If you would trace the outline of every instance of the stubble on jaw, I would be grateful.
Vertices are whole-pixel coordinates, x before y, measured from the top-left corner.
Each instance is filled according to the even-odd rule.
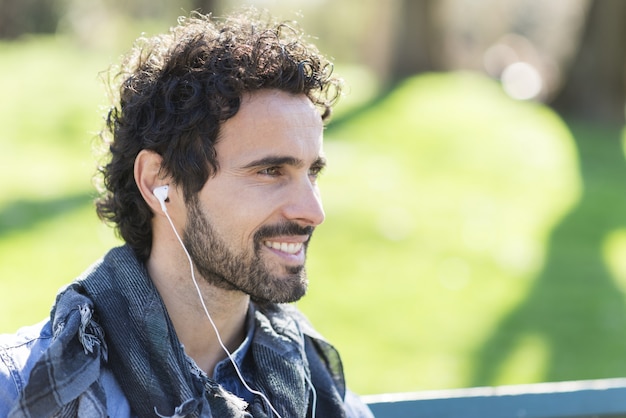
[[[187,217],[188,222],[184,230],[183,240],[198,271],[207,282],[221,289],[241,291],[249,295],[254,302],[262,304],[295,302],[304,296],[308,287],[308,281],[305,266],[285,266],[283,274],[279,275],[271,273],[263,260],[262,253],[265,240],[276,236],[297,235],[309,235],[309,240],[303,244],[303,252],[307,249],[314,227],[304,227],[292,222],[263,226],[256,231],[253,237],[254,245],[253,250],[242,249],[239,253],[235,253],[220,236],[202,211],[198,198],[194,197],[188,203]]]

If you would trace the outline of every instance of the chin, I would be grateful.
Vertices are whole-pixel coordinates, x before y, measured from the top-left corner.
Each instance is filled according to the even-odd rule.
[[[299,275],[289,275],[288,277],[278,278],[274,278],[271,284],[267,285],[259,292],[250,293],[251,300],[257,303],[265,304],[274,303],[290,303],[298,301],[306,294],[308,287],[308,281],[305,276]]]

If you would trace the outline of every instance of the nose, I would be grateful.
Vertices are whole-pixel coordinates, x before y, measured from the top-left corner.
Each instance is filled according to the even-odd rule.
[[[291,190],[288,197],[288,203],[284,206],[283,211],[284,215],[287,219],[295,221],[304,226],[316,226],[322,223],[325,219],[325,215],[318,186],[307,178],[306,180],[299,183],[296,188]]]

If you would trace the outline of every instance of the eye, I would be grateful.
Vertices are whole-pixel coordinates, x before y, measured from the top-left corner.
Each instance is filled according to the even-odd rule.
[[[313,165],[309,170],[309,176],[313,178],[317,178],[322,174],[324,167],[325,166],[319,165]]]
[[[282,174],[281,167],[277,166],[272,166],[263,169],[259,171],[259,174],[275,177],[279,176]]]

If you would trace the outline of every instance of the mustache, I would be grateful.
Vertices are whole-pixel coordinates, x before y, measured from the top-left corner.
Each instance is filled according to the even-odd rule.
[[[292,222],[284,222],[284,223],[272,225],[266,225],[259,228],[254,235],[254,241],[258,243],[263,240],[277,236],[302,235],[309,235],[309,240],[315,228],[311,226],[304,227]]]

